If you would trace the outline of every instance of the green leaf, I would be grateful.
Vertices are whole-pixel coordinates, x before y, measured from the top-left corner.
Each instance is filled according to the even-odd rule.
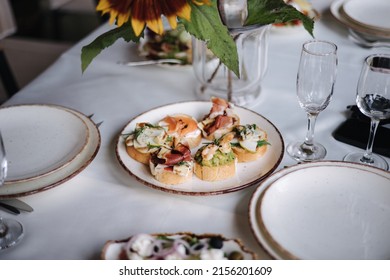
[[[303,24],[305,29],[313,36],[314,21],[310,18],[300,12],[292,6],[287,4],[282,0],[248,0],[248,16],[245,25],[249,25],[262,24],[262,25],[276,23],[281,23],[288,22],[294,20],[301,20]]]
[[[239,78],[239,72],[238,55],[236,45],[226,26],[221,21],[216,4],[216,0],[213,0],[211,6],[205,5],[197,6],[190,1],[191,9],[191,21],[189,22],[184,19],[179,19],[184,25],[187,32],[188,32],[198,39],[206,42],[207,46],[221,61],[224,65],[235,73]]]
[[[259,140],[257,143],[257,147],[260,147],[266,145],[272,145],[270,143],[265,140]]]
[[[117,39],[122,38],[127,42],[131,41],[135,42],[139,42],[139,37],[136,36],[132,28],[130,23],[126,23],[120,27],[116,28],[105,33],[96,38],[93,42],[87,45],[82,48],[81,59],[82,72],[84,72],[89,65],[96,56],[100,54],[102,50],[114,44]]]

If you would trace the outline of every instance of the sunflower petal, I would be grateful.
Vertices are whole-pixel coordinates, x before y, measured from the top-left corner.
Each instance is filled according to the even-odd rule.
[[[131,21],[132,27],[134,32],[136,36],[139,36],[143,30],[145,26],[145,22],[137,20],[138,19],[132,18]]]
[[[96,10],[99,11],[101,11],[109,9],[111,5],[110,4],[108,0],[100,0],[97,6],[96,5]]]
[[[190,21],[191,15],[191,7],[187,4],[185,5],[176,13],[178,17],[183,18],[188,21]]]
[[[109,22],[110,25],[114,24],[117,16],[119,14],[115,11],[113,9],[110,13],[110,17]]]
[[[118,16],[117,23],[118,27],[122,26],[123,24],[127,22],[129,18],[129,14],[119,14]]]
[[[172,16],[167,16],[168,21],[172,29],[176,29],[177,27],[177,19],[176,15]]]
[[[157,19],[147,20],[146,22],[148,27],[154,32],[158,34],[162,35],[163,31],[164,31],[163,24],[161,18],[159,18]]]

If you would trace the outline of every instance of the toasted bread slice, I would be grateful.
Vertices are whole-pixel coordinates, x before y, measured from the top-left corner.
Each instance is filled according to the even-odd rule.
[[[218,181],[227,179],[235,176],[236,172],[236,161],[234,161],[226,165],[216,166],[203,166],[195,161],[194,170],[196,176],[202,180],[207,181]]]
[[[141,163],[145,164],[149,164],[150,157],[150,153],[142,153],[132,146],[126,146],[126,150],[129,155],[135,160]]]
[[[237,146],[232,147],[232,149],[237,158],[238,162],[248,162],[257,160],[259,158],[264,155],[267,150],[267,145],[262,145],[264,146],[257,147],[255,152],[254,153],[247,150],[241,147]]]
[[[184,183],[189,181],[192,180],[192,176],[193,172],[188,173],[187,176],[183,176],[176,174],[173,172],[169,170],[163,170],[165,171],[158,172],[155,174],[154,175],[155,179],[160,182],[164,184],[173,185]]]

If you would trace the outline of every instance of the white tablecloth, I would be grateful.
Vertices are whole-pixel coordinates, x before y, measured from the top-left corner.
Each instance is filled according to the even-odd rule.
[[[194,76],[191,68],[184,70],[154,66],[128,68],[116,62],[136,60],[135,45],[119,41],[95,59],[85,73],[81,73],[80,59],[81,47],[109,28],[108,24],[99,28],[61,56],[50,68],[12,98],[5,105],[37,103],[56,104],[72,108],[88,115],[93,113],[95,122],[104,121],[100,129],[102,140],[100,151],[95,159],[87,168],[74,178],[53,189],[22,198],[36,210],[31,213],[24,213],[16,217],[25,226],[26,235],[18,246],[0,253],[0,259],[98,259],[105,240],[122,239],[137,233],[189,231],[200,233],[221,233],[229,237],[238,237],[261,257],[267,257],[251,233],[248,217],[248,203],[256,186],[230,194],[204,197],[197,197],[174,195],[146,187],[127,174],[119,164],[115,156],[115,141],[124,125],[135,116],[149,109],[173,102],[195,100],[194,85]],[[269,40],[269,66],[259,103],[251,109],[271,120],[282,134],[286,144],[297,139],[303,139],[306,132],[306,115],[298,104],[295,91],[295,80],[302,43],[311,38],[305,31],[286,34],[271,33]],[[315,26],[315,38],[332,41],[338,45],[339,68],[333,98],[327,109],[318,116],[315,138],[327,148],[326,160],[341,160],[345,154],[359,149],[337,141],[332,137],[332,133],[345,119],[346,106],[354,104],[356,85],[363,59],[372,53],[389,51],[385,49],[362,49],[347,39],[347,30],[332,17],[328,10],[331,1],[317,0],[313,4],[323,14]],[[297,163],[285,155],[278,169]],[[5,218],[11,214],[1,213]]]

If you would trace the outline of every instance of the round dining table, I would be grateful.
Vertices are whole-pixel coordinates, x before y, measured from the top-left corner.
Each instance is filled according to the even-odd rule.
[[[22,241],[16,246],[0,252],[0,259],[37,260],[90,260],[100,259],[103,246],[109,240],[121,240],[139,233],[173,233],[177,232],[216,233],[231,238],[238,238],[261,259],[270,258],[254,236],[249,219],[249,206],[252,195],[261,181],[229,193],[210,195],[185,195],[152,188],[128,173],[117,159],[116,144],[123,128],[136,116],[164,105],[198,100],[195,90],[196,79],[191,66],[182,67],[154,65],[129,67],[121,63],[140,60],[136,44],[119,40],[96,57],[83,74],[81,70],[81,49],[99,35],[114,27],[107,24],[102,25],[62,54],[50,67],[2,105],[45,104],[64,106],[90,117],[96,123],[102,122],[99,127],[100,142],[98,151],[91,162],[73,177],[47,190],[18,197],[35,209],[31,213],[23,212],[17,216],[1,211],[1,216],[17,219],[23,224],[25,235]],[[260,97],[248,109],[270,121],[280,133],[285,145],[295,140],[304,139],[307,127],[306,113],[299,106],[296,94],[296,79],[302,44],[314,38],[301,27],[287,30],[271,27],[268,38],[268,68],[262,82]],[[314,34],[316,39],[331,41],[338,46],[338,71],[332,99],[329,105],[318,117],[315,132],[315,140],[327,147],[326,161],[341,161],[345,154],[363,149],[335,140],[333,133],[348,117],[347,106],[355,104],[356,86],[364,58],[373,53],[389,52],[388,48],[363,48],[348,39],[348,29],[330,13],[331,0],[312,0],[312,4],[321,16],[315,21]],[[282,157],[273,173],[298,163],[283,151]]]

